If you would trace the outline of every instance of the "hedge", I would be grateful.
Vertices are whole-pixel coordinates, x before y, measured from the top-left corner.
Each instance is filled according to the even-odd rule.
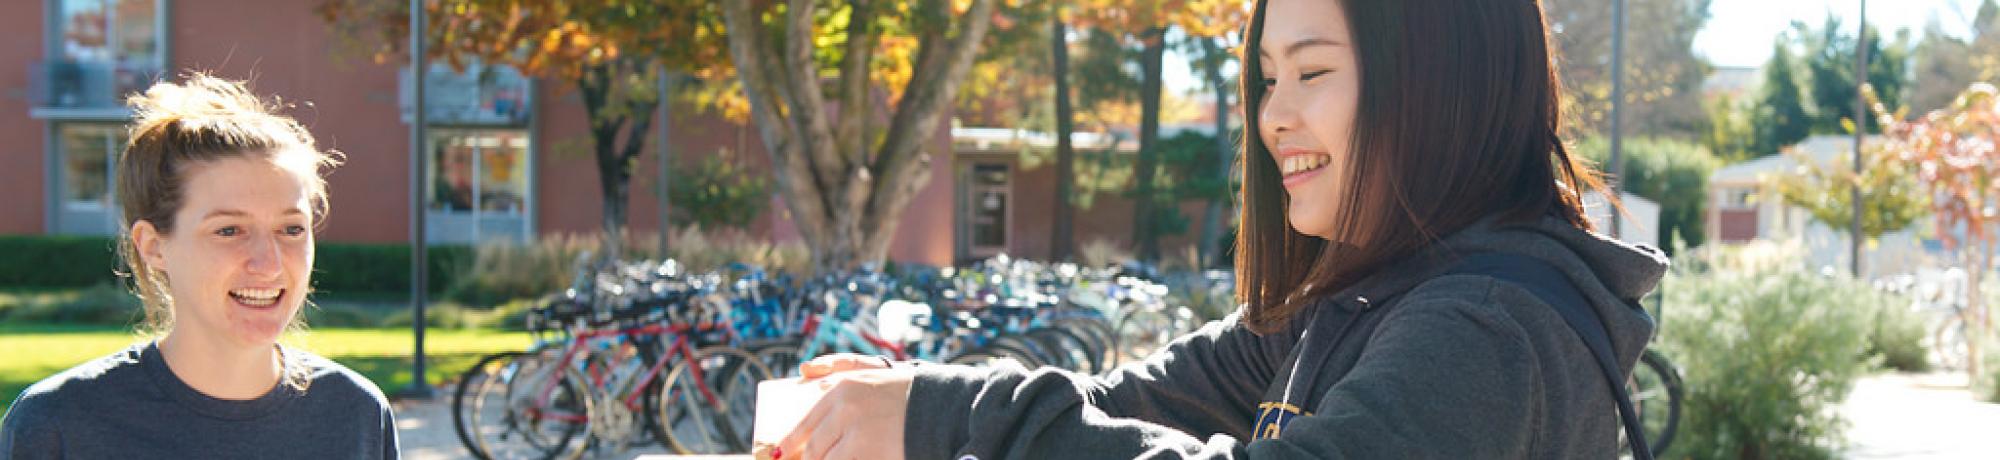
[[[118,281],[115,272],[119,268],[113,240],[107,237],[42,235],[0,235],[0,288],[81,288]],[[407,294],[409,274],[409,247],[405,244],[321,243],[317,245],[314,279],[315,289],[323,294],[337,296],[394,296]],[[434,294],[443,292],[470,263],[473,253],[469,246],[431,246],[427,261],[430,269],[427,289]]]
[[[0,235],[0,287],[82,288],[115,280],[117,259],[111,238],[99,237],[8,235]]]

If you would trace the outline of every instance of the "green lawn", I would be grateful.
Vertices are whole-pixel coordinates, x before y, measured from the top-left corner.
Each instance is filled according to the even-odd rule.
[[[97,326],[28,326],[0,325],[0,411],[4,411],[26,387],[45,377],[88,360],[100,357],[124,348],[141,339],[128,328]],[[410,382],[413,341],[409,328],[392,329],[318,329],[288,342],[334,360],[366,376],[386,392],[393,394]],[[526,333],[482,330],[429,330],[426,335],[428,381],[437,386],[471,365],[478,357],[494,352],[525,349],[532,341]],[[449,392],[449,387],[439,387],[440,392]]]

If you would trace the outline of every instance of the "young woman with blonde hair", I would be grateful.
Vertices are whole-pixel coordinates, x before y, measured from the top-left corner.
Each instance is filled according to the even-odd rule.
[[[125,231],[117,240],[125,272],[145,306],[146,341],[39,381],[21,395],[0,424],[0,458],[399,458],[398,440],[391,407],[373,383],[337,363],[279,343],[279,337],[303,326],[300,311],[310,291],[316,229],[327,213],[327,189],[321,174],[339,164],[339,154],[318,149],[311,134],[298,122],[277,113],[278,105],[253,95],[242,84],[193,73],[182,84],[160,83],[128,100],[135,113],[129,144],[117,160],[115,187]]]

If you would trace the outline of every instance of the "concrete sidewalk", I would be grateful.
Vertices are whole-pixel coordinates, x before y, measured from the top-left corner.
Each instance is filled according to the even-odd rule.
[[[1838,409],[1851,424],[1847,432],[1848,448],[1840,455],[1850,459],[2000,459],[2000,404],[1983,403],[1974,398],[1968,388],[1966,376],[1962,372],[1921,374],[1880,374],[1863,378],[1857,382],[1848,400]]]
[[[1971,396],[1963,373],[1899,374],[1890,373],[1864,377],[1857,382],[1846,403],[1837,408],[1852,424],[1847,432],[1848,448],[1841,453],[1844,458],[1863,460],[1991,459],[2000,457],[2000,404],[1980,403]],[[395,403],[404,458],[418,460],[472,458],[459,441],[452,425],[448,396],[430,401],[399,401]],[[666,450],[655,445],[618,454],[602,453],[587,458],[624,459],[667,454]]]
[[[469,459],[474,457],[463,446],[456,434],[450,412],[450,398],[441,391],[439,398],[428,401],[397,401],[393,403],[396,413],[401,451],[405,460]],[[619,454],[588,452],[584,459],[630,459],[645,455],[665,455],[667,450],[657,446],[647,446]]]

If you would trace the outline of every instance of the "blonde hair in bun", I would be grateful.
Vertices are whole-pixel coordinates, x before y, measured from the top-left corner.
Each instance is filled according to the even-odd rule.
[[[185,74],[181,83],[161,82],[127,99],[135,117],[126,147],[117,160],[114,179],[123,232],[117,244],[123,267],[121,275],[130,278],[132,290],[142,301],[146,315],[141,331],[157,335],[171,330],[173,302],[164,272],[148,265],[138,253],[130,229],[139,221],[148,221],[163,235],[173,234],[176,214],[184,204],[185,182],[191,167],[227,158],[265,158],[308,179],[313,223],[318,227],[327,213],[327,192],[322,174],[341,164],[342,154],[318,149],[309,131],[293,119],[277,113],[286,106],[275,98],[263,99],[250,92],[243,82],[226,80],[197,72]],[[295,317],[293,329],[302,328],[302,314]]]

